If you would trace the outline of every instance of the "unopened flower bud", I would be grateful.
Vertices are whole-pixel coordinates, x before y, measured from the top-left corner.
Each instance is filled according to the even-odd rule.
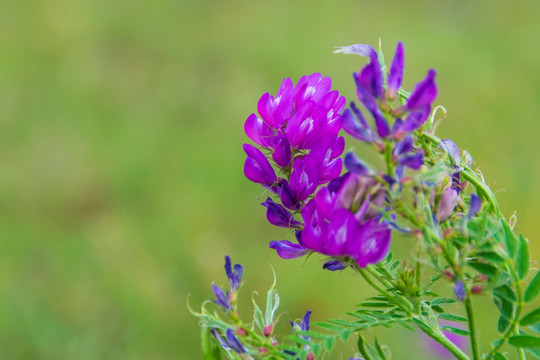
[[[265,337],[267,337],[271,336],[273,332],[274,324],[272,323],[264,327],[263,333]]]
[[[482,274],[478,274],[476,278],[476,280],[482,282],[486,282],[488,281],[488,277],[486,275]]]
[[[466,292],[465,285],[462,281],[457,281],[455,285],[453,290],[457,300],[461,301],[465,300],[466,296]]]
[[[481,294],[483,292],[484,288],[484,286],[482,285],[474,285],[471,290],[472,293],[475,294]]]
[[[240,336],[244,336],[248,335],[248,333],[244,328],[240,327],[236,329],[235,334]]]
[[[306,358],[306,360],[314,360],[315,358],[314,354],[311,352],[309,352]]]
[[[443,271],[443,276],[448,279],[452,281],[456,280],[455,279],[455,275],[448,269],[447,269]]]
[[[268,349],[264,347],[260,347],[258,350],[260,354],[266,355],[269,352]]]

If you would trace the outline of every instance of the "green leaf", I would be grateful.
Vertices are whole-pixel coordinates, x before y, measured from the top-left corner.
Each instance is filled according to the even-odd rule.
[[[473,261],[469,261],[468,264],[470,266],[480,273],[486,275],[489,279],[496,277],[499,271],[499,269],[491,264]]]
[[[457,335],[464,336],[469,336],[469,331],[453,327],[449,326],[442,326],[441,328],[442,330],[450,332]]]
[[[394,305],[387,302],[363,302],[358,304],[355,306],[362,307],[383,307],[381,308],[393,307]]]
[[[494,354],[494,359],[497,360],[507,360],[507,357],[502,354],[498,352]]]
[[[519,279],[523,279],[527,275],[529,268],[529,252],[528,243],[526,239],[521,235],[519,237],[519,247],[517,255],[516,264],[516,268],[518,275]]]
[[[493,294],[496,296],[504,298],[509,301],[512,302],[516,302],[517,298],[513,290],[507,285],[503,285],[493,289]]]
[[[331,350],[334,347],[336,339],[335,337],[330,337],[326,338],[324,343],[327,350]]]
[[[529,302],[533,300],[537,297],[540,292],[540,269],[528,286],[525,292],[524,299],[525,302]]]
[[[504,242],[506,249],[508,253],[511,258],[515,258],[517,249],[518,242],[516,237],[512,230],[510,228],[508,224],[505,220],[501,220],[504,232]]]
[[[257,325],[259,328],[261,332],[263,332],[265,326],[261,310],[255,301],[254,297],[252,295],[252,301],[254,308],[254,321]]]
[[[367,345],[365,339],[362,337],[364,336],[359,335],[357,343],[357,347],[361,355],[367,360],[374,360],[374,358],[368,350],[366,346]]]
[[[378,353],[383,360],[386,359],[386,356],[383,350],[381,345],[376,337],[375,338],[375,346]]]
[[[443,298],[439,298],[435,299],[430,302],[431,306],[440,305],[453,304],[459,302],[455,299],[441,297]]]
[[[508,343],[513,346],[521,348],[540,348],[540,338],[538,337],[533,336],[529,335],[517,335],[509,338]]]
[[[509,320],[513,320],[512,319],[514,308],[514,304],[503,297],[496,297],[496,295],[493,299],[495,304],[499,310],[502,315]]]
[[[201,329],[201,341],[202,355],[204,360],[221,360],[221,350],[216,344],[210,331],[211,330],[209,327],[203,326]]]
[[[438,314],[438,318],[451,321],[462,322],[466,322],[468,321],[467,318],[460,316],[451,314],[447,314],[443,313],[444,314]]]
[[[501,264],[505,262],[505,259],[495,251],[483,251],[475,254],[476,257],[480,258],[493,263],[497,264]]]
[[[520,325],[525,326],[533,325],[537,323],[540,323],[540,307],[524,316],[520,321]]]
[[[432,309],[439,313],[443,313],[445,312],[443,307],[436,305],[435,306],[431,306]]]
[[[498,324],[498,332],[502,334],[503,333],[504,333],[510,324],[510,321],[503,316],[502,315],[499,317]]]

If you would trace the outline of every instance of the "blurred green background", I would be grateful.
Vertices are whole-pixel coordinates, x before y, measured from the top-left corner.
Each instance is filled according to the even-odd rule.
[[[518,229],[531,239],[533,267],[537,269],[540,250],[535,234],[539,234],[540,115],[540,3],[536,1],[318,1],[253,0],[201,1],[6,0],[0,3],[0,353],[1,359],[200,359],[197,319],[187,312],[186,298],[194,308],[211,296],[210,282],[224,285],[223,254],[245,265],[246,288],[241,300],[248,309],[250,292],[256,290],[263,294],[272,282],[270,263],[276,270],[285,317],[300,318],[308,307],[316,320],[340,316],[368,293],[362,280],[348,272],[322,272],[318,259],[283,261],[267,248],[268,241],[283,239],[288,232],[267,225],[260,202],[261,189],[243,177],[243,124],[264,92],[276,93],[282,78],[318,72],[333,78],[334,88],[353,100],[355,92],[351,74],[366,62],[361,57],[331,54],[334,46],[364,43],[376,45],[381,37],[388,62],[398,39],[407,45],[405,84],[410,90],[431,66],[438,70],[439,102],[448,108],[448,119],[439,127],[438,136],[454,139],[458,145],[469,150],[498,195],[506,216],[518,210]],[[427,358],[415,334],[399,331],[383,341],[393,346],[395,358]],[[483,335],[492,335],[495,308],[489,304],[480,315]],[[393,246],[406,251],[410,243],[396,240]],[[477,304],[492,303],[480,297]],[[368,148],[357,147],[360,154]]]

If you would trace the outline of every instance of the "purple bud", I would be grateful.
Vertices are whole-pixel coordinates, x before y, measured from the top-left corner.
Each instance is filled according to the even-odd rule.
[[[287,167],[291,165],[292,159],[292,153],[290,144],[287,139],[283,137],[277,141],[273,154],[273,158],[276,164],[281,167]]]
[[[395,155],[401,155],[409,152],[413,150],[413,140],[412,136],[407,136],[402,140],[396,143],[396,144],[392,152],[394,156]]]
[[[400,164],[401,164],[410,168],[414,170],[419,170],[423,164],[423,154],[419,153],[417,153],[412,155],[404,157],[399,160]]]
[[[462,301],[464,300],[466,296],[466,292],[464,283],[460,280],[456,282],[453,289],[457,300]]]
[[[430,69],[425,77],[422,81],[417,84],[406,105],[408,110],[415,110],[427,108],[431,107],[432,102],[434,101],[437,95],[437,86],[435,82],[435,78],[436,74],[435,70]]]
[[[349,264],[336,260],[329,260],[323,265],[323,269],[334,271],[345,269],[348,265]]]
[[[458,192],[449,187],[445,189],[439,200],[438,206],[437,207],[435,219],[439,222],[446,220],[450,215],[456,206],[459,198]]]
[[[310,251],[302,246],[303,245],[293,243],[289,241],[284,240],[282,241],[274,241],[270,242],[269,247],[275,250],[281,258],[286,259],[291,259],[303,256],[307,254]]]
[[[295,192],[291,188],[286,180],[282,180],[280,184],[281,185],[280,196],[281,201],[284,206],[289,209],[294,210],[298,210],[301,208],[301,204],[297,201],[297,197]]]
[[[399,42],[397,45],[394,56],[389,73],[388,78],[388,85],[387,96],[391,99],[395,98],[398,91],[401,86],[402,82],[404,67],[404,47],[402,42]]]
[[[319,159],[313,157],[308,155],[305,157],[296,159],[293,164],[293,169],[289,181],[289,185],[296,195],[296,201],[302,201],[307,199],[309,195],[313,194],[317,188],[319,181]]]
[[[276,226],[289,228],[293,228],[302,224],[294,219],[293,215],[288,211],[282,205],[275,203],[269,196],[264,203],[260,203],[268,209],[266,214],[268,221],[272,224]]]
[[[312,311],[310,310],[308,310],[304,316],[301,323],[301,327],[300,325],[302,331],[309,331],[310,325],[310,318]]]
[[[213,302],[223,307],[224,310],[229,310],[232,308],[227,296],[223,291],[223,290],[214,284],[212,284],[212,289],[216,298],[217,299]]]
[[[370,61],[356,76],[358,81],[357,84],[361,86],[362,90],[366,92],[373,97],[378,99],[383,97],[383,89],[382,84],[383,80],[382,76],[381,69],[377,56],[372,56]]]
[[[233,333],[232,329],[228,328],[226,332],[226,339],[227,343],[235,352],[240,353],[247,353],[247,350],[244,348],[242,344]]]
[[[355,174],[364,176],[369,174],[371,172],[370,171],[366,165],[364,164],[360,158],[358,158],[354,152],[348,152],[345,157],[345,166],[350,172]]]
[[[449,139],[444,139],[446,140],[442,140],[439,144],[439,148],[446,151],[451,158],[455,166],[460,166],[461,160],[461,156],[460,151],[456,144],[451,140]]]
[[[476,216],[476,215],[480,210],[482,205],[482,201],[479,196],[473,193],[470,198],[470,204],[469,211],[467,215],[467,220],[469,220],[474,217]]]
[[[328,183],[327,187],[330,192],[337,192],[350,175],[350,172],[347,172],[342,175],[334,179]]]
[[[243,272],[243,267],[239,264],[235,264],[234,267],[234,271],[232,270],[230,257],[228,255],[226,256],[225,257],[225,270],[230,284],[231,290],[232,291],[234,291],[238,289],[240,285]]]
[[[249,144],[244,144],[243,148],[247,155],[248,156],[245,162],[244,167],[244,172],[246,177],[250,180],[254,182],[262,184],[269,185],[273,184],[277,179],[276,175],[273,169],[268,160],[265,156],[260,150],[253,146]]]
[[[354,54],[372,58],[377,57],[377,54],[373,47],[369,45],[363,44],[355,44],[350,46],[339,47],[333,52],[335,53]]]
[[[371,132],[371,129],[367,129],[364,125],[365,121],[360,121],[355,118],[352,112],[347,108],[343,113],[341,118],[343,130],[355,138],[361,141],[365,142],[369,142],[373,141],[373,136],[368,132]],[[360,111],[357,112],[362,116]]]

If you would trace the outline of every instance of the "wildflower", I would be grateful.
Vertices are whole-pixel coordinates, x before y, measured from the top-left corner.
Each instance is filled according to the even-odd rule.
[[[323,77],[318,73],[310,75],[302,77],[295,87],[289,78],[284,79],[278,92],[275,97],[266,92],[260,99],[257,107],[260,118],[253,113],[247,118],[244,128],[249,138],[262,147],[287,154],[286,146],[287,142],[293,150],[310,149],[324,133],[337,135],[341,127],[339,119],[345,103],[345,98],[340,96],[337,91],[331,91],[331,80],[327,77]],[[278,166],[286,166],[287,161],[277,160]],[[276,157],[281,160],[281,155]]]
[[[459,197],[458,192],[454,189],[448,186],[444,191],[440,198],[438,203],[437,208],[435,215],[436,220],[439,222],[446,220],[450,215],[454,209],[457,204]]]
[[[214,284],[211,285],[215,296],[216,296],[216,300],[214,301],[213,302],[219,305],[226,311],[231,310],[232,308],[227,295],[224,293],[222,289]]]
[[[276,226],[291,228],[297,227],[301,225],[300,221],[295,220],[292,214],[288,211],[282,205],[275,203],[269,196],[266,201],[261,204],[267,208],[267,218],[270,223]]]
[[[396,49],[387,79],[386,92],[384,92],[384,78],[376,51],[368,45],[359,44],[341,48],[335,52],[351,53],[369,57],[370,61],[360,72],[353,75],[357,88],[358,99],[371,114],[373,118],[376,132],[376,136],[360,111],[351,103],[351,111],[343,111],[342,124],[345,131],[361,141],[375,143],[380,147],[382,143],[381,141],[390,137],[399,140],[409,133],[420,128],[425,123],[431,111],[431,106],[437,95],[437,87],[435,81],[436,73],[433,69],[429,70],[425,78],[417,84],[406,104],[392,109],[391,101],[395,99],[400,89],[402,83],[404,67],[404,48],[401,42],[397,44]],[[385,112],[395,118],[394,124],[391,128],[385,115]]]
[[[455,283],[453,290],[456,297],[459,301],[463,301],[465,299],[466,295],[466,290],[463,281],[459,280]]]
[[[374,179],[351,174],[347,176],[340,189],[336,192],[332,191],[327,187],[323,187],[316,193],[315,197],[306,204],[301,212],[304,223],[304,228],[299,234],[299,245],[288,242],[272,242],[271,247],[277,250],[279,255],[285,258],[299,257],[309,250],[333,257],[347,256],[355,260],[359,266],[364,267],[368,264],[376,263],[386,256],[390,246],[391,230],[388,224],[380,221],[377,208],[384,204],[386,193]],[[336,268],[340,265],[331,262],[326,268]]]
[[[231,291],[236,291],[239,287],[241,283],[242,273],[243,275],[243,267],[239,264],[235,264],[234,267],[234,272],[231,265],[231,261],[229,256],[225,256],[225,269],[230,285]]]
[[[247,353],[247,351],[242,344],[234,334],[234,332],[229,327],[226,332],[226,341],[230,348],[234,350],[235,352],[240,353]]]
[[[277,178],[274,170],[265,156],[260,150],[253,146],[248,144],[244,144],[243,148],[247,155],[248,156],[245,162],[244,167],[244,173],[247,178],[254,182],[269,186],[276,182]]]
[[[469,210],[467,216],[467,220],[469,220],[476,216],[476,215],[480,210],[482,205],[482,201],[479,196],[473,193],[470,197],[470,205]]]

